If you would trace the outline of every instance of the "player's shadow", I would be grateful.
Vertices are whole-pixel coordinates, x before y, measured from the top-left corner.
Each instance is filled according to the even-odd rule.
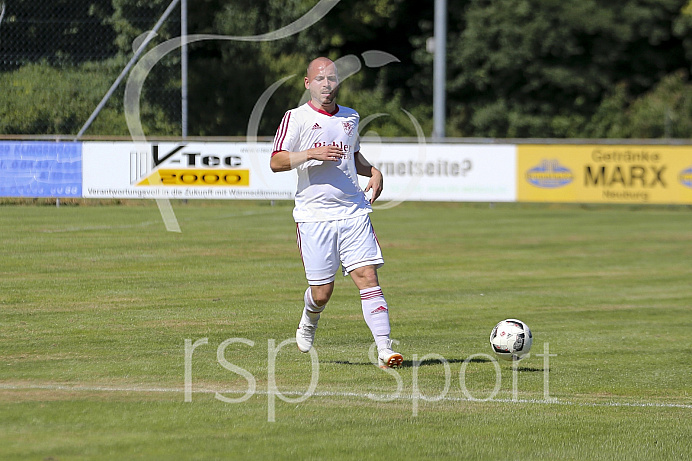
[[[470,363],[489,363],[493,361],[484,357],[474,357],[469,359],[446,359],[447,364]],[[329,363],[339,365],[364,366],[373,366],[372,362],[354,362],[347,360],[337,360],[326,362]],[[421,361],[417,361],[415,365],[419,367],[424,366],[443,366],[442,360],[428,359]],[[544,372],[543,368],[539,368],[528,366],[517,366],[517,372]],[[414,362],[411,360],[404,360],[399,368],[410,368],[414,367]]]
[[[339,365],[370,366],[374,365],[370,362],[355,362],[347,360],[337,360],[326,362]],[[430,359],[417,362],[417,366],[427,366],[442,365],[442,361]],[[404,360],[398,368],[410,368],[414,366],[413,360]],[[477,363],[490,362],[490,360],[482,358],[472,358],[466,362]],[[460,359],[452,359],[446,361],[451,364],[458,363],[462,363],[466,360]]]
[[[525,366],[520,366],[516,368],[518,372],[542,372],[545,370],[542,368],[533,367]]]
[[[470,363],[486,363],[492,361],[488,359],[481,357],[475,357],[470,359],[446,359],[446,362],[450,364],[463,363],[465,362]],[[415,366],[442,366],[443,362],[440,360],[430,359],[425,360],[416,362]],[[400,367],[403,368],[409,368],[414,367],[414,362],[411,360],[404,360]]]

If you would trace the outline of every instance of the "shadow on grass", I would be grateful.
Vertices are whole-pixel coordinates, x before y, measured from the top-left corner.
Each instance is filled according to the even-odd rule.
[[[481,357],[475,357],[470,359],[450,359],[446,360],[448,364],[467,363],[490,363],[494,361]],[[348,360],[337,360],[325,362],[338,365],[365,366],[373,366],[373,364],[369,362],[352,362]],[[443,362],[439,360],[429,359],[417,363],[417,366],[443,366]],[[517,366],[517,372],[544,372],[543,368],[540,368],[528,366]],[[404,360],[399,368],[411,368],[415,365],[412,360]],[[498,362],[502,364],[506,362]]]

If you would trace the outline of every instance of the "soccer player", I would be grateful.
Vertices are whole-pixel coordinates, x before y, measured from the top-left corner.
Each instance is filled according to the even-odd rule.
[[[333,292],[335,276],[341,264],[344,275],[349,274],[360,292],[363,316],[374,337],[378,350],[378,365],[383,368],[398,366],[403,362],[402,354],[392,351],[388,307],[379,284],[377,270],[384,262],[380,248],[369,217],[371,205],[382,192],[383,180],[381,172],[367,161],[360,152],[358,130],[359,114],[350,108],[337,105],[335,101],[339,83],[336,66],[331,60],[320,56],[309,64],[304,84],[311,97],[307,103],[286,112],[275,136],[270,166],[274,172],[297,169],[298,181],[293,217],[297,224],[298,243],[309,286],[304,295],[304,308],[296,334],[296,341],[300,352],[308,352],[312,347],[319,318]],[[364,191],[360,189],[356,175],[371,177]],[[364,194],[372,191],[370,201]]]

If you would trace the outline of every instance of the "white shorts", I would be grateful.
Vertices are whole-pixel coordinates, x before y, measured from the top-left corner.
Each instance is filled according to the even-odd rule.
[[[297,240],[307,279],[310,285],[321,285],[333,282],[340,264],[345,275],[360,267],[374,265],[378,268],[384,264],[381,249],[368,215],[339,220],[316,222],[305,222],[297,223]]]

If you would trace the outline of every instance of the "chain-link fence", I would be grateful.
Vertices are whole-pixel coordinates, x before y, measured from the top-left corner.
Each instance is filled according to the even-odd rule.
[[[76,135],[133,55],[133,43],[138,36],[152,29],[171,2],[167,0],[138,1],[134,0],[0,0],[0,130],[0,134],[61,135]],[[180,53],[171,53],[158,64],[146,81],[142,99],[142,120],[148,135],[180,135]],[[124,81],[87,131],[86,135],[124,135],[128,133],[123,113]],[[180,8],[179,4],[165,22],[151,46],[180,34]]]

